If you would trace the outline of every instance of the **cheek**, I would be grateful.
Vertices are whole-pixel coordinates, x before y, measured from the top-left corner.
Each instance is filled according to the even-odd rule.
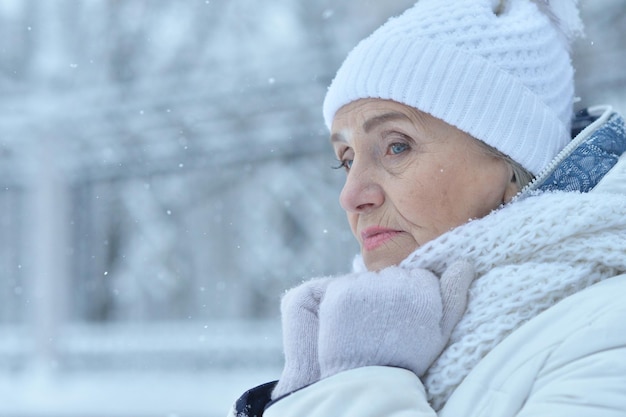
[[[459,172],[452,168],[447,168],[441,167],[437,172],[436,178],[433,182],[434,188],[433,192],[437,201],[438,205],[449,210],[455,208],[455,200],[457,200],[466,192],[465,182],[458,179],[466,178],[467,173]]]
[[[452,203],[459,192],[458,178],[461,178],[460,174],[454,167],[442,166],[435,166],[429,173],[429,175],[422,177],[420,193],[422,198],[418,197],[423,202],[426,207],[432,207],[433,212],[439,212],[443,209],[447,209]]]
[[[346,212],[347,219],[351,230],[354,236],[358,238],[356,234],[356,230],[357,222],[358,217],[357,214],[350,212]]]
[[[432,173],[420,190],[420,195],[414,196],[414,209],[416,213],[419,210],[425,217],[431,229],[439,233],[443,233],[451,228],[467,221],[466,207],[464,203],[468,195],[467,182],[461,179],[466,178],[468,173],[461,172],[453,167],[445,166],[438,166]]]
[[[447,217],[447,212],[450,208],[449,197],[448,199],[449,191],[445,182],[433,175],[426,176],[414,177],[414,180],[407,184],[400,190],[396,194],[396,207],[402,217],[414,226],[422,230],[438,229],[438,225],[442,222],[442,217]]]
[[[483,169],[473,170],[452,170],[447,173],[450,175],[442,175],[441,180],[438,184],[439,190],[439,210],[442,216],[446,217],[441,219],[447,227],[453,227],[464,223],[473,218],[480,218],[488,214],[499,206],[502,201],[501,196],[502,178],[506,179],[506,174],[495,167],[490,166],[489,161],[484,161]]]

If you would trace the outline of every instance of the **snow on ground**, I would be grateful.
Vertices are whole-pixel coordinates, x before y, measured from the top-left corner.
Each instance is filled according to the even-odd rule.
[[[243,392],[255,386],[278,378],[282,364],[281,341],[278,323],[258,321],[233,321],[202,323],[164,323],[136,325],[99,326],[75,325],[63,329],[58,333],[59,342],[49,346],[37,347],[31,334],[22,328],[0,327],[0,417],[208,417],[225,416],[233,403]]]
[[[107,372],[67,375],[39,375],[25,374],[12,376],[0,375],[0,416],[5,417],[62,417],[146,417],[150,416],[171,417],[208,417],[225,416],[235,400],[248,389],[278,377],[280,369],[267,369],[245,370],[241,369],[221,372],[208,372],[193,374],[165,372],[141,373],[119,372]]]

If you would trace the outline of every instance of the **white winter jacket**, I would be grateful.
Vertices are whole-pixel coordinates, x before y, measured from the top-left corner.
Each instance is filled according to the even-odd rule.
[[[514,332],[489,353],[469,374],[454,392],[442,410],[437,414],[426,400],[425,390],[419,378],[409,371],[400,368],[380,367],[357,368],[320,381],[277,402],[266,410],[264,417],[320,417],[343,416],[376,417],[572,417],[626,417],[626,274],[604,281],[568,298],[531,320]]]
[[[480,278],[475,283],[466,314],[453,333],[449,346],[422,379],[404,369],[379,366],[359,368],[340,373],[297,391],[269,405],[262,415],[268,417],[329,417],[334,416],[387,417],[561,417],[609,417],[626,416],[626,218],[626,153],[617,159],[625,144],[624,122],[607,107],[590,109],[590,119],[596,121],[581,133],[533,187],[544,192],[512,204],[483,219],[457,229],[430,245],[420,249],[415,262],[428,262],[427,266],[436,271],[439,257],[443,263],[448,253],[476,259]],[[510,218],[517,227],[490,243],[472,243],[472,236],[483,236]],[[593,153],[614,159],[600,174],[597,162],[589,159]],[[543,237],[534,235],[534,221],[538,230],[550,230]],[[491,306],[505,297],[507,301],[490,311]],[[568,173],[580,171],[592,173],[571,177]],[[261,415],[241,413],[244,408],[240,403],[237,411],[244,416]],[[554,189],[568,192],[551,193]]]

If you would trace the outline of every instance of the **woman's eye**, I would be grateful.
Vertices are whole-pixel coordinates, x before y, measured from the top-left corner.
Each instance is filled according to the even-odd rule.
[[[350,169],[353,163],[353,160],[351,159],[341,159],[339,160],[338,161],[338,165],[333,167],[335,169],[344,169],[347,171]]]
[[[391,153],[392,154],[396,155],[406,151],[409,147],[410,146],[404,143],[394,143],[390,145],[389,149]]]

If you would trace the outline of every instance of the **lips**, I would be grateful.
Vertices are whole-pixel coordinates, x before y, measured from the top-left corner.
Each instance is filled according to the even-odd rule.
[[[366,229],[361,233],[362,243],[362,248],[368,251],[374,250],[393,238],[398,235],[401,231],[393,229],[385,228],[377,226],[373,226]]]

